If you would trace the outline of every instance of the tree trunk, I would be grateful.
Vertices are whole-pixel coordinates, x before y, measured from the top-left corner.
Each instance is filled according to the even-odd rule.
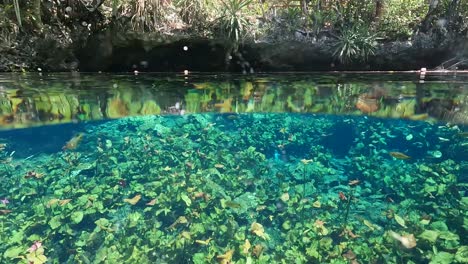
[[[41,30],[43,26],[41,14],[41,0],[32,0],[31,3],[31,11],[33,22],[33,26],[37,29]]]
[[[384,9],[384,7],[383,0],[375,0],[375,11],[373,21],[375,22],[379,21]]]
[[[429,3],[429,8],[428,12],[424,18],[421,22],[419,27],[419,31],[426,32],[428,32],[429,31],[431,27],[431,23],[433,18],[435,14],[435,12],[438,6],[440,1],[438,0],[430,0]]]
[[[307,16],[308,12],[307,0],[301,0],[301,7],[303,14]]]

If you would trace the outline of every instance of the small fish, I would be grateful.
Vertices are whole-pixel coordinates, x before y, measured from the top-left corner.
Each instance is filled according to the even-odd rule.
[[[72,150],[76,149],[80,142],[81,142],[83,135],[83,133],[81,133],[76,136],[75,136],[68,141],[65,146],[62,147],[62,150]]]
[[[348,184],[350,185],[348,186],[354,186],[359,184],[360,182],[360,180],[356,179],[354,180],[350,180]]]
[[[343,201],[347,200],[347,198],[344,194],[343,192],[339,192],[339,199]]]
[[[399,152],[389,152],[389,156],[390,155],[395,158],[402,160],[406,160],[411,158],[411,157],[403,153]]]
[[[468,132],[462,132],[458,133],[458,136],[463,137],[468,137]]]
[[[224,203],[225,207],[228,207],[236,209],[241,208],[241,204],[240,204],[236,202],[231,201],[227,201]]]

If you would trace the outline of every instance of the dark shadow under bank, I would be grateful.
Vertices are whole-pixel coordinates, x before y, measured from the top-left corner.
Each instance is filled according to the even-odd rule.
[[[381,43],[372,57],[366,62],[353,63],[346,65],[341,64],[334,59],[328,43],[287,42],[275,43],[252,43],[243,45],[237,53],[232,53],[232,60],[227,60],[228,50],[223,43],[205,39],[183,39],[150,46],[141,39],[135,39],[123,45],[118,45],[113,44],[112,36],[97,35],[89,40],[87,45],[83,48],[75,51],[79,70],[89,72],[99,71],[112,72],[144,71],[161,72],[181,72],[185,70],[204,72],[230,71],[235,72],[300,71],[326,71],[359,70],[367,71],[384,70],[400,71],[417,70],[421,68],[434,69],[441,69],[446,68],[468,57],[468,48],[460,39],[459,44],[425,47],[417,43],[403,42],[395,42]],[[456,65],[458,69],[468,69],[468,60]],[[446,65],[442,63],[455,57],[455,62]]]

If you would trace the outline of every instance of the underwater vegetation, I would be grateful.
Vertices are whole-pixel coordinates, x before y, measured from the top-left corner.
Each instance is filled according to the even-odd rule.
[[[468,199],[466,194],[468,185],[467,140],[464,126],[395,119],[389,120],[370,117],[280,113],[229,113],[131,117],[81,125],[73,138],[54,142],[57,151],[44,153],[40,149],[26,149],[27,143],[10,140],[0,135],[0,263],[245,263],[466,263],[468,259]],[[59,126],[50,126],[50,135],[64,133]]]

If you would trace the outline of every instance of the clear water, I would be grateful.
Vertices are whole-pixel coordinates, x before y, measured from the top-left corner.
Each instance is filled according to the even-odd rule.
[[[467,117],[468,75],[426,76],[423,82],[418,75],[278,75],[272,76],[178,75],[77,75],[56,74],[47,76],[27,75],[0,75],[1,126],[0,137],[0,263],[361,263],[466,263],[468,259],[468,199],[466,194],[468,185]]]

